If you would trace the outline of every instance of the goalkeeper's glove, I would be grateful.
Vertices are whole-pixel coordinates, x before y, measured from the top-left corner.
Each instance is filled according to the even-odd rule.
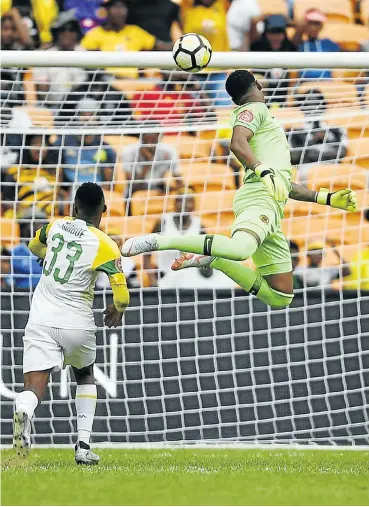
[[[253,168],[256,175],[258,176],[265,186],[269,195],[277,201],[284,201],[288,199],[289,192],[286,185],[279,175],[275,173],[273,169],[262,163],[258,163]]]
[[[357,211],[357,207],[358,205],[357,201],[356,192],[348,188],[336,191],[337,192],[329,192],[329,190],[325,188],[321,188],[316,194],[315,199],[317,203],[324,205],[330,205],[331,207],[341,209],[347,211],[353,212]]]

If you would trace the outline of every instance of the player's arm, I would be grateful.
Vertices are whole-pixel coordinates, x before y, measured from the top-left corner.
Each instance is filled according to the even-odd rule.
[[[47,246],[47,235],[50,228],[51,224],[45,224],[41,229],[37,230],[34,238],[29,242],[28,247],[31,252],[37,257],[41,259],[44,259],[46,255]]]
[[[230,149],[243,165],[254,171],[266,187],[269,195],[278,201],[285,201],[288,197],[288,190],[285,184],[278,176],[271,167],[260,162],[254,154],[249,144],[250,139],[254,136],[254,132],[250,129],[241,125],[236,124],[233,130]]]
[[[335,208],[353,212],[357,211],[357,199],[355,191],[348,188],[332,192],[325,188],[322,188],[318,191],[314,191],[292,182],[292,188],[289,195],[290,198],[298,201],[313,202],[324,205],[328,205]]]

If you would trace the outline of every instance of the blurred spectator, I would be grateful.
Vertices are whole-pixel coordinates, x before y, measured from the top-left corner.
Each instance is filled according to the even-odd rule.
[[[169,171],[175,179],[174,183],[177,188],[184,186],[180,176],[178,161],[178,153],[171,145],[160,142],[160,137],[158,133],[143,133],[140,141],[136,144],[130,145],[124,148],[122,152],[122,163],[126,174],[128,190],[127,197],[130,198],[135,191],[140,190],[157,189],[163,192],[166,192],[166,175]]]
[[[12,108],[23,105],[24,95],[21,86],[21,82],[22,78],[19,72],[8,69],[1,69],[0,74],[1,83],[0,92],[0,104],[1,124],[3,125],[8,123],[12,118],[14,113]]]
[[[11,288],[11,280],[9,275],[10,273],[10,261],[11,253],[6,247],[0,246],[1,269],[0,272],[0,283],[1,291],[8,290]]]
[[[208,115],[212,114],[209,102],[199,83],[191,74],[180,72],[162,71],[162,80],[157,85],[154,90],[145,91],[135,94],[132,100],[132,107],[140,122],[147,121],[155,121],[165,125],[194,122],[196,122],[206,119]]]
[[[337,258],[338,265],[334,266],[322,266],[324,247],[323,243],[317,242],[313,242],[308,245],[307,252],[307,266],[303,267],[301,266],[296,268],[295,274],[300,280],[303,287],[312,287],[329,288],[332,281],[337,279],[341,276],[347,276],[351,274],[351,271],[347,263],[336,248],[333,242],[329,242],[328,244]],[[340,267],[342,267],[342,274],[340,271]]]
[[[287,19],[282,15],[269,15],[264,22],[264,31],[258,40],[254,41],[250,47],[250,51],[262,51],[269,52],[273,51],[280,52],[285,52],[297,51],[297,46],[288,38],[286,30],[287,28]],[[279,68],[274,68],[264,71],[258,71],[259,75],[263,76],[262,82],[268,102],[284,103],[286,99],[289,83],[288,79],[282,79],[288,77],[288,70]]]
[[[88,50],[113,51],[123,51],[162,50],[172,50],[172,43],[162,41],[135,25],[126,25],[128,10],[125,0],[107,0],[103,4],[107,12],[107,18],[105,23],[101,26],[96,27],[86,33],[81,43],[84,48]],[[120,77],[138,77],[138,69],[125,69],[107,69]]]
[[[140,285],[137,275],[135,263],[133,259],[126,257],[121,258],[122,267],[124,274],[126,278],[128,288],[138,288]],[[109,235],[111,239],[116,242],[120,251],[123,245],[123,240],[121,231],[113,227],[108,227],[108,229],[104,231]],[[108,275],[105,273],[101,272],[98,277],[96,281],[96,286],[95,286],[97,290],[109,289],[111,287]]]
[[[234,282],[221,272],[210,268],[204,269],[199,269],[195,268],[181,271],[172,271],[171,266],[175,259],[180,255],[179,251],[170,250],[165,252],[157,252],[156,256],[158,268],[157,273],[154,273],[152,267],[152,254],[145,255],[143,267],[148,273],[151,287],[157,285],[161,288],[226,288],[235,287]],[[165,213],[155,225],[153,231],[165,235],[196,235],[205,233],[205,229],[202,225],[199,217],[195,215],[195,196],[192,191],[186,189],[178,190],[178,195],[175,201],[175,209],[174,213]]]
[[[32,49],[34,45],[29,33],[26,22],[21,17],[17,8],[13,8],[1,17],[1,50],[19,50]]]
[[[322,12],[317,9],[309,9],[305,15],[305,33],[307,37],[307,40],[299,45],[299,51],[306,52],[339,52],[340,48],[338,44],[331,40],[326,38],[320,40],[319,35],[323,28],[326,21],[326,17]],[[315,69],[309,69],[303,71],[300,76],[304,79],[324,79],[332,77],[332,71],[327,69],[323,70]]]
[[[62,192],[59,186],[58,153],[51,148],[49,136],[38,134],[30,134],[25,137],[24,143],[24,147],[20,147],[20,164],[9,168],[7,172],[6,179],[9,185],[4,186],[4,199],[8,201],[16,201],[17,205],[16,214],[23,213],[25,208],[34,207],[50,216],[58,200],[62,200]],[[10,215],[14,215],[14,211],[12,211]]]
[[[300,256],[299,247],[297,243],[291,240],[289,242],[289,246],[290,250],[292,263],[293,277],[293,288],[295,289],[299,289],[303,287],[302,282],[300,277],[295,274],[296,269],[298,268],[300,261]]]
[[[369,243],[365,243],[359,249],[357,253],[352,260],[350,264],[351,272],[349,276],[345,277],[344,282],[344,288],[354,290],[364,290],[369,291]],[[363,218],[368,224],[363,223],[361,227],[369,227],[369,208],[364,211]]]
[[[298,98],[301,100],[300,107],[305,116],[305,124],[303,128],[299,129],[295,129],[289,133],[288,138],[291,148],[291,160],[293,165],[302,164],[315,163],[319,161],[338,161],[346,155],[348,141],[344,130],[338,127],[333,127],[325,124],[321,119],[326,111],[327,107],[324,97],[318,89],[311,89],[303,96]],[[301,167],[299,173],[303,181],[306,175]]]
[[[85,82],[73,88],[60,105],[61,107],[57,113],[56,122],[69,123],[74,120],[77,113],[76,109],[80,101],[86,98],[91,98],[97,102],[97,106],[96,115],[101,125],[120,125],[130,120],[132,116],[132,112],[131,105],[122,92],[114,87],[110,76],[97,71],[90,71],[87,76]]]
[[[248,51],[250,47],[250,43],[257,37],[257,32],[256,27],[257,21],[261,15],[261,10],[256,0],[233,0],[227,14],[227,29],[230,48],[237,51]]]
[[[181,36],[180,17],[180,7],[171,0],[134,0],[129,7],[128,17],[127,21],[129,25],[136,25],[162,41],[168,42],[177,40]]]
[[[74,87],[84,82],[87,78],[87,74],[85,70],[79,68],[69,67],[48,67],[37,67],[33,69],[33,78],[29,85],[31,90],[33,82],[39,104],[54,109],[56,109],[67,93]],[[53,43],[49,50],[54,51],[78,51],[82,49],[79,43],[82,37],[81,29],[78,22],[74,17],[74,11],[67,11],[61,13],[51,28]]]
[[[20,244],[13,248],[11,252],[11,281],[15,290],[20,289],[25,289],[29,290],[35,288],[42,274],[42,268],[37,261],[37,257],[32,254],[28,248],[29,241],[33,238],[36,231],[44,226],[47,222],[47,217],[45,213],[35,208],[30,208],[23,212],[19,221],[20,229]]]
[[[223,4],[220,0],[194,0],[193,6],[185,11],[183,23],[184,33],[197,33],[206,37],[212,46],[213,51],[229,51],[227,27],[226,11]],[[218,106],[231,106],[232,102],[225,90],[225,82],[227,77],[227,73],[218,71],[214,72],[205,71],[195,77],[200,81],[205,81],[204,88],[210,99],[215,99],[214,104]]]
[[[75,17],[75,19],[79,22],[82,32],[85,33],[93,28],[94,28],[104,22],[106,18],[104,10],[101,5],[101,0],[64,0],[64,9],[69,10],[73,9]]]
[[[28,28],[28,33],[32,40],[35,47],[39,47],[40,43],[45,46],[51,41],[50,27],[53,21],[58,16],[58,4],[56,0],[2,0],[1,5],[1,14],[7,13],[12,10],[12,7],[17,7],[20,16]]]
[[[103,136],[99,134],[83,134],[83,127],[97,127],[96,111],[98,108],[98,103],[94,99],[86,98],[78,103],[77,111],[78,113],[75,123],[81,125],[81,135],[72,134],[61,136],[55,141],[54,146],[61,146],[62,153],[63,180],[69,191],[74,183],[81,183],[91,181],[99,183],[111,181],[113,174],[116,161],[116,154],[112,147],[103,141]]]

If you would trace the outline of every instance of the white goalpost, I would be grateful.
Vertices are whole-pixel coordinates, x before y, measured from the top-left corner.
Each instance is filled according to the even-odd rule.
[[[3,51],[1,57],[2,213],[0,223],[2,266],[2,271],[0,357],[1,445],[10,445],[13,398],[22,387],[22,338],[37,274],[32,275],[15,248],[25,241],[27,226],[33,221],[50,220],[70,213],[74,190],[82,181],[93,180],[103,185],[108,208],[101,227],[118,241],[151,232],[155,226],[164,227],[165,217],[178,213],[180,226],[187,216],[196,217],[203,231],[229,235],[233,218],[232,201],[236,189],[242,182],[243,170],[229,152],[231,103],[223,87],[229,69],[248,68],[255,74],[265,90],[267,104],[285,128],[296,170],[294,179],[310,188],[352,188],[357,192],[360,209],[351,214],[313,204],[288,201],[282,223],[285,234],[297,247],[298,272],[303,273],[311,250],[323,250],[323,276],[310,285],[307,278],[296,276],[295,300],[289,309],[272,310],[217,273],[201,274],[166,273],[169,258],[140,256],[124,264],[132,300],[120,330],[104,329],[101,313],[112,296],[103,278],[96,287],[95,308],[98,350],[95,374],[98,385],[98,402],[92,438],[93,444],[110,446],[225,445],[315,446],[319,448],[367,448],[369,441],[369,281],[363,252],[369,248],[369,190],[369,54],[365,53],[214,53],[210,71],[191,76],[175,69],[171,53],[157,52],[125,53],[33,51]],[[53,374],[46,398],[35,413],[33,441],[35,445],[68,445],[73,443],[76,427],[74,402],[75,384],[68,369]],[[153,145],[159,141],[165,154],[165,168],[155,180],[153,166],[159,162]],[[194,210],[187,210],[185,197],[194,196]],[[151,148],[152,159],[139,158]]]

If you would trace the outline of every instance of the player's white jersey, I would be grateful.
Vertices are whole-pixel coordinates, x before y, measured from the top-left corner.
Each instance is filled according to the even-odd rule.
[[[92,309],[95,282],[100,270],[110,275],[121,272],[120,253],[117,244],[103,232],[82,220],[69,217],[64,217],[44,226],[40,233],[40,242],[47,246],[42,275],[33,296],[29,318],[29,322],[36,324],[64,329],[83,329],[87,330],[96,329]]]

